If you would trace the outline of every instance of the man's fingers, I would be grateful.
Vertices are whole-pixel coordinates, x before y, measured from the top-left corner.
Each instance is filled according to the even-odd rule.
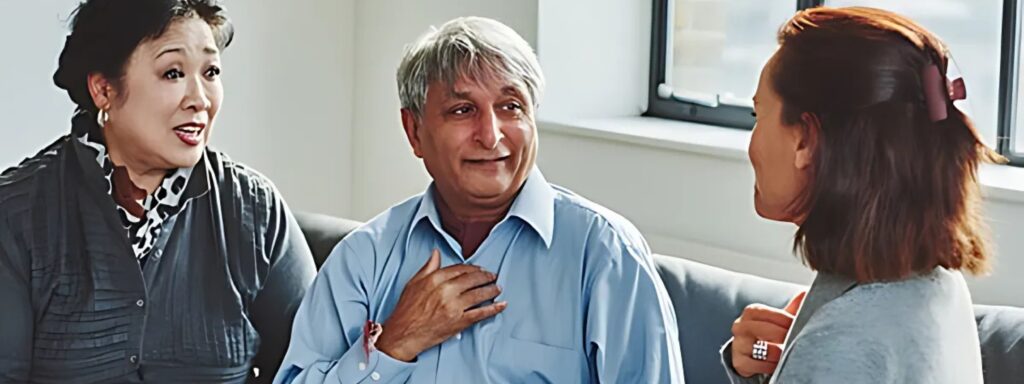
[[[791,326],[794,319],[794,316],[780,309],[759,304],[748,305],[743,311],[742,316],[743,320],[763,321],[775,324],[788,330]]]
[[[482,286],[465,292],[458,298],[461,300],[467,309],[481,303],[495,298],[501,293],[501,288],[494,284]]]
[[[784,311],[796,317],[797,312],[801,306],[806,296],[807,291],[803,291],[799,293],[792,299],[790,301],[784,309]]]
[[[466,321],[465,328],[480,321],[494,316],[506,309],[508,305],[507,301],[501,301],[496,303],[469,310],[464,312],[463,319]]]
[[[449,281],[464,274],[481,271],[481,267],[470,264],[456,264],[437,270],[424,278],[429,280],[428,287],[438,287]]]
[[[461,294],[474,288],[479,287],[493,282],[498,278],[495,274],[481,269],[462,274],[448,281],[447,284],[451,285],[455,292]]]
[[[747,320],[749,321],[738,322],[734,325],[733,330],[734,336],[740,335],[749,337],[760,340],[764,340],[773,343],[784,343],[788,330],[774,323],[754,320]]]

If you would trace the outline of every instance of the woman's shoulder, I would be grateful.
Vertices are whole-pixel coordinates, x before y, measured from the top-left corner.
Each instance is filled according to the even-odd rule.
[[[937,267],[934,271],[898,281],[861,284],[819,308],[810,319],[794,341],[794,349],[790,357],[800,361],[801,369],[787,369],[792,374],[815,372],[817,368],[834,370],[837,360],[852,374],[870,372],[890,378],[920,378],[923,372],[930,372],[939,378],[958,373],[945,371],[951,366],[960,366],[964,372],[970,373],[967,365],[980,369],[980,351],[977,345],[977,332],[969,293],[961,273]],[[898,379],[881,382],[905,382]]]
[[[253,192],[266,198],[272,199],[276,199],[278,194],[277,188],[269,178],[255,169],[241,162],[235,160],[225,153],[212,148],[207,149],[208,166],[210,167],[215,179],[220,183],[222,187],[230,187],[234,189],[237,187],[243,187],[239,190]]]
[[[890,317],[895,316],[912,317],[916,314],[927,314],[932,309],[943,309],[957,311],[969,309],[971,304],[969,292],[962,274],[958,271],[953,271],[937,266],[932,271],[901,280],[860,284],[838,298],[831,304],[836,307],[861,308],[864,315]]]
[[[913,336],[917,332],[927,332],[919,326],[929,323],[950,319],[951,314],[972,312],[970,295],[963,277],[959,271],[952,271],[939,267],[927,273],[923,273],[905,280],[859,284],[842,295],[821,307],[808,322],[808,326],[836,327],[855,326],[861,329],[873,327],[879,328],[876,332],[889,333],[896,339]]]
[[[0,213],[11,213],[31,207],[30,200],[40,197],[40,193],[57,187],[58,182],[57,177],[61,174],[58,170],[59,160],[66,148],[69,136],[63,136],[41,150],[34,155],[23,160],[16,165],[8,168],[0,173]]]

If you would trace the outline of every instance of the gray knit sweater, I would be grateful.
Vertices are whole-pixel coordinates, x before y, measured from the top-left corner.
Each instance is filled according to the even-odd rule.
[[[743,379],[731,367],[731,341],[724,346],[722,352],[723,362],[732,382],[736,384],[768,383],[799,384],[805,383],[896,384],[932,383],[971,384],[983,382],[981,356],[970,294],[960,272],[937,268],[931,272],[901,281],[855,285],[848,290],[818,295],[817,309],[808,315],[805,310],[817,291],[835,290],[837,277],[818,275],[808,294],[808,299],[801,311],[787,340],[786,350],[773,379],[760,375]]]

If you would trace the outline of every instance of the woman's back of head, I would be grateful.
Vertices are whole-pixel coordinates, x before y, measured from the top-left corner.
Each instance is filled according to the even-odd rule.
[[[989,252],[985,228],[978,214],[979,195],[976,172],[980,162],[999,162],[1003,158],[984,145],[970,120],[953,105],[953,90],[943,75],[951,64],[947,49],[937,37],[913,21],[894,13],[870,8],[821,8],[801,11],[781,28],[778,35],[780,47],[773,60],[769,83],[782,102],[782,123],[797,124],[803,114],[813,114],[818,124],[808,182],[797,204],[804,215],[794,243],[812,269],[841,274],[865,281],[898,279],[939,266],[979,273],[986,271]]]

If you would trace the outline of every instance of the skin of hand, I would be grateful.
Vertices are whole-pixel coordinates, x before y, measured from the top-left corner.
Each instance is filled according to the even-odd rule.
[[[733,338],[731,347],[733,368],[741,377],[750,377],[756,374],[773,374],[781,357],[784,347],[785,338],[807,293],[802,291],[792,299],[784,309],[780,309],[760,304],[751,304],[744,309],[741,315],[734,323],[732,327]],[[766,341],[768,345],[767,360],[757,360],[752,357],[753,345],[758,340]]]
[[[476,323],[496,315],[507,308],[508,304],[505,300],[474,308],[478,304],[496,298],[502,290],[494,283],[498,276],[475,265],[461,264],[440,268],[440,252],[435,249],[427,262],[407,283],[393,313],[383,324],[383,332],[375,344],[378,350],[398,360],[411,362],[423,351],[441,343]]]

